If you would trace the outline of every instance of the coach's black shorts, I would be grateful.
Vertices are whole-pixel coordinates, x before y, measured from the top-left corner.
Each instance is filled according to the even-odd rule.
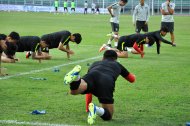
[[[127,51],[127,47],[133,47],[133,43],[129,38],[128,36],[121,36],[118,41],[118,44],[117,49],[121,51]]]
[[[141,29],[143,32],[148,32],[148,24],[144,24],[147,22],[145,21],[136,21],[136,33],[140,33]]]
[[[113,77],[108,76],[107,74],[101,73],[98,71],[92,71],[88,73],[81,79],[84,79],[87,84],[88,84],[87,89],[83,94],[90,93],[94,94],[98,99],[100,103],[107,104],[112,104],[114,103],[113,94],[115,86],[115,81],[111,78]]]
[[[173,33],[174,31],[174,22],[161,22],[161,27],[167,27],[169,31],[169,32]]]
[[[111,22],[112,32],[119,32],[119,24]]]

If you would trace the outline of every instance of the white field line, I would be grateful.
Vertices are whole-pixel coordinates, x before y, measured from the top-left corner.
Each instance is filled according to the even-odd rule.
[[[55,124],[47,123],[33,122],[27,122],[23,121],[25,122],[20,122],[16,120],[0,120],[0,124],[7,124],[20,125],[26,125],[39,126],[76,126],[78,125],[74,125],[62,124]]]
[[[34,70],[27,72],[20,73],[13,75],[8,76],[0,77],[0,81],[1,80],[7,79],[20,76],[25,75],[36,73],[44,71],[47,71],[52,69],[56,67],[61,67],[70,65],[75,64],[76,64],[88,61],[100,58],[101,57],[103,56],[97,56],[95,57],[94,57],[86,59],[76,61],[64,64],[62,64],[60,65],[47,68],[40,69],[38,70]]]

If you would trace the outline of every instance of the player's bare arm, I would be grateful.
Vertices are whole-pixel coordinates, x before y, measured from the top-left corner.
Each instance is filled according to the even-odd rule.
[[[109,6],[107,7],[108,11],[113,18],[114,16],[111,10],[112,8],[112,6]]]
[[[66,52],[70,54],[74,54],[74,52],[72,50],[66,49],[62,43],[60,41],[58,48],[60,50]]]

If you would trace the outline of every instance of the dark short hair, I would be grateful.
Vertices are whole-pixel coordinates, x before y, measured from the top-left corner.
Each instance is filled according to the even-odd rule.
[[[20,40],[20,37],[18,33],[13,31],[13,32],[10,33],[9,36],[10,37],[14,40]]]
[[[5,40],[7,36],[4,34],[0,34],[0,40]]]
[[[161,27],[160,31],[167,32],[169,32],[168,28],[164,26],[162,27]]]
[[[126,3],[129,1],[127,0],[120,0]]]
[[[112,50],[106,50],[104,53],[103,58],[106,59],[117,60],[117,56],[118,57],[116,52]]]
[[[152,46],[154,44],[155,40],[153,37],[149,36],[147,36],[149,40],[148,46]]]
[[[17,46],[16,44],[8,42],[6,42],[7,48],[4,52],[9,58],[12,56],[14,56],[16,52],[18,47]]]
[[[75,36],[75,41],[78,45],[80,43],[82,39],[81,34],[78,33],[74,33],[73,36]]]

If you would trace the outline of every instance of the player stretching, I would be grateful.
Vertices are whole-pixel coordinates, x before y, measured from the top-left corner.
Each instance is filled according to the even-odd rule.
[[[70,84],[70,88],[72,96],[73,95],[91,93],[97,97],[101,106],[101,107],[96,106],[94,103],[90,103],[89,106],[89,112],[87,120],[88,123],[91,124],[95,123],[96,115],[100,116],[103,120],[111,120],[114,112],[114,101],[113,94],[115,87],[115,82],[117,79],[119,75],[120,75],[131,83],[135,82],[135,76],[126,69],[126,68],[116,61],[117,59],[117,55],[115,51],[111,50],[107,50],[104,54],[103,59],[102,61],[98,61],[93,63],[89,69],[87,74],[81,78],[79,74],[81,70],[81,66],[78,65],[74,67],[74,69],[65,75],[64,79],[64,83],[66,84]]]
[[[48,54],[43,52],[49,52],[48,48],[43,48],[47,46],[46,43],[40,41],[40,38],[37,36],[21,36],[19,42],[17,44],[18,47],[17,52],[21,52],[28,51],[26,57],[27,58],[29,58],[29,56],[32,56],[32,59],[36,59],[38,60],[45,59],[49,59],[52,57],[48,55],[46,55]]]
[[[108,11],[109,12],[111,16],[110,20],[112,31],[112,33],[110,34],[118,35],[119,31],[119,18],[121,10],[121,7],[125,5],[128,1],[129,0],[120,0],[120,1],[111,5],[107,7]],[[111,43],[114,38],[115,43],[114,44],[116,48],[117,46],[118,40],[117,36],[116,38],[112,37],[111,36],[107,43],[110,47],[111,45]]]
[[[100,47],[99,52],[103,51],[104,50],[112,50],[116,51],[117,54],[119,58],[128,58],[128,51],[134,54],[140,54],[142,59],[144,56],[144,50],[143,45],[146,44],[152,45],[153,44],[155,40],[153,39],[154,38],[143,34],[131,34],[133,35],[128,35],[122,36],[119,38],[118,43],[117,50],[116,48],[112,48],[108,46],[105,44],[103,44],[101,48]],[[132,49],[129,47],[133,47]]]
[[[66,31],[61,31],[48,34],[46,34],[41,37],[41,41],[46,43],[47,44],[49,49],[56,48],[57,48],[62,51],[67,53],[67,58],[70,59],[70,55],[75,53],[71,50],[70,51],[69,41],[79,44],[81,42],[82,38],[80,34],[78,33],[71,34],[69,31],[65,30]],[[64,47],[65,46],[67,47]]]
[[[172,45],[174,48],[176,45],[176,44],[172,42],[166,40],[161,37],[163,37],[169,32],[167,27],[162,27],[160,30],[152,32],[146,33],[147,36],[150,36],[154,38],[156,42],[157,48],[157,54],[160,54],[160,44],[161,42]]]

